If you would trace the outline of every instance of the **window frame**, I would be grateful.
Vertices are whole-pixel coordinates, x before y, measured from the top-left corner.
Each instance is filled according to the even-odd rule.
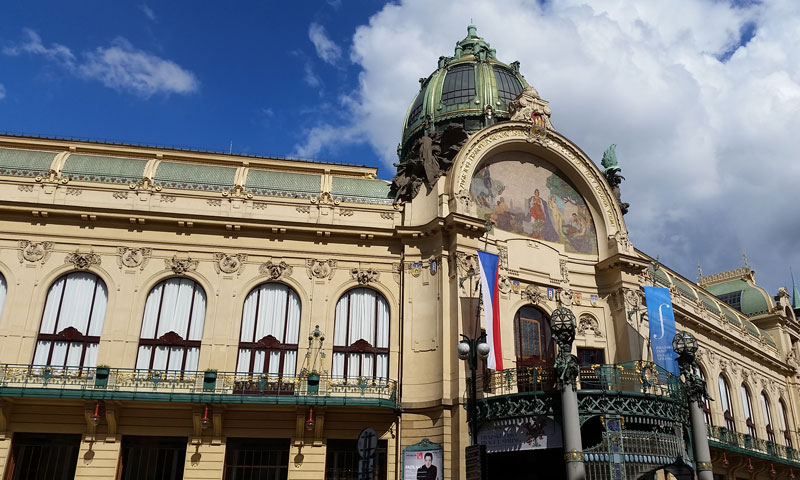
[[[748,434],[754,438],[758,438],[755,423],[753,419],[753,414],[749,388],[747,387],[745,383],[741,383],[740,392],[742,403],[743,412],[745,417],[745,423],[748,430]]]
[[[342,375],[342,379],[350,379],[349,371],[351,355],[356,354],[359,362],[358,370],[360,374],[355,378],[364,377],[375,379],[384,378],[377,375],[377,356],[385,353],[387,360],[387,380],[390,371],[391,329],[392,319],[388,301],[382,293],[375,289],[367,287],[355,287],[345,292],[336,302],[335,317],[340,302],[347,296],[347,317],[345,323],[345,343],[349,341],[351,313],[351,295],[358,290],[368,290],[375,293],[375,307],[374,320],[375,342],[378,343],[378,312],[379,302],[381,298],[386,305],[388,313],[388,323],[386,335],[386,347],[376,347],[363,339],[359,339],[349,345],[341,346],[334,345],[332,349],[333,354],[339,353],[344,354],[344,363]],[[372,355],[372,375],[364,375],[363,368],[364,355]],[[334,326],[334,340],[336,334]],[[336,317],[333,324],[336,325]]]
[[[726,427],[729,431],[736,432],[735,418],[733,414],[733,410],[729,386],[726,378],[721,373],[718,378],[718,387],[720,394],[721,406],[723,410],[723,416],[725,420]]]

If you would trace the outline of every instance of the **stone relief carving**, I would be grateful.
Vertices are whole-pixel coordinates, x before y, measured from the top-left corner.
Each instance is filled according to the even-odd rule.
[[[600,329],[598,320],[592,316],[587,314],[582,314],[579,319],[577,330],[578,335],[584,335],[588,332],[591,332],[597,337],[603,338],[603,335]]]
[[[337,260],[322,260],[306,259],[306,267],[307,273],[310,279],[316,278],[319,279],[331,279],[335,272],[337,264]]]
[[[342,216],[353,216],[354,212],[354,210],[353,209],[341,208],[339,210],[339,215]]]
[[[559,268],[560,266],[561,279],[562,283],[569,284],[569,273],[567,261],[566,259],[559,259]]]
[[[512,289],[512,285],[511,281],[508,276],[504,275],[500,275],[498,283],[498,290],[503,294],[508,294]]]
[[[789,367],[792,371],[797,372],[798,370],[798,363],[795,352],[792,348],[788,353],[786,357],[786,362]]]
[[[398,285],[401,283],[402,264],[400,263],[393,263],[391,269],[392,267],[392,272],[393,278]]]
[[[174,256],[170,259],[165,259],[165,267],[171,270],[175,273],[179,275],[184,274],[191,271],[195,271],[198,265],[198,261],[190,258],[182,259],[178,259],[177,256]]]
[[[284,261],[278,263],[274,263],[271,261],[267,261],[259,267],[259,272],[263,275],[268,275],[271,280],[276,280],[284,276],[289,276],[293,273],[293,268]]]
[[[508,270],[508,248],[505,246],[501,246],[497,245],[499,261],[499,266],[501,269]]]
[[[24,192],[33,192],[34,188],[33,185],[19,185],[18,188],[19,191]]]
[[[546,296],[543,290],[537,285],[530,284],[521,292],[521,296],[528,302],[532,304],[537,305],[544,303],[546,299]]]
[[[120,200],[127,199],[128,197],[128,192],[126,191],[122,191],[118,192],[114,192],[112,196],[113,196],[113,198]]]
[[[298,213],[306,214],[310,213],[310,207],[308,206],[299,206],[295,208]]]
[[[456,265],[456,271],[451,271],[451,277],[457,274],[459,277],[470,276],[474,275],[478,273],[478,262],[477,255],[472,255],[462,252],[454,252],[451,256],[451,263]]]
[[[81,253],[77,250],[66,255],[65,259],[65,263],[73,264],[77,269],[86,270],[92,266],[101,264],[101,260],[100,256],[90,251],[89,253]]]
[[[231,255],[223,253],[215,253],[214,256],[215,261],[214,266],[217,273],[241,273],[244,263],[247,259],[247,254],[235,254]]]
[[[370,268],[366,269],[353,268],[350,272],[352,279],[356,281],[361,285],[366,285],[372,282],[377,282],[379,276],[379,272],[374,269]]]
[[[560,305],[567,307],[571,306],[573,302],[573,293],[571,289],[565,288],[561,288],[557,290],[557,300]]]
[[[79,196],[82,194],[82,190],[78,188],[74,188],[70,187],[66,189],[65,194],[66,195],[70,195]]]
[[[163,202],[172,203],[176,200],[176,196],[162,195],[160,199],[160,202]]]
[[[468,210],[471,203],[471,197],[468,190],[462,189],[455,194],[455,198],[465,211]]]
[[[19,248],[18,255],[20,263],[24,263],[25,261],[33,263],[40,262],[43,264],[47,261],[53,249],[54,243],[49,241],[41,242],[33,242],[25,240],[19,241]]]
[[[151,248],[118,247],[117,250],[118,255],[117,260],[120,270],[124,267],[131,268],[139,268],[143,271],[151,256],[152,252]]]
[[[509,103],[509,110],[511,114],[511,121],[522,121],[531,124],[527,137],[528,142],[543,144],[549,131],[555,130],[550,120],[551,110],[547,102],[540,97],[538,91],[534,88],[529,86],[525,88],[517,98]]]

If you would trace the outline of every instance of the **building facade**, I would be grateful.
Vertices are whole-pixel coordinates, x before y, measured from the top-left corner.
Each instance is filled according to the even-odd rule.
[[[800,326],[788,291],[772,296],[756,285],[750,267],[688,280],[634,247],[628,239],[613,163],[603,170],[552,125],[550,107],[521,76],[518,63],[503,64],[471,25],[467,35],[424,81],[406,116],[397,177],[391,183],[376,178],[376,168],[58,139],[0,136],[0,466],[5,478],[322,479],[358,478],[358,436],[367,426],[375,430],[374,479],[467,478],[465,450],[471,441],[466,404],[475,386],[474,438],[488,450],[484,460],[490,478],[561,478],[567,463],[580,463],[588,478],[689,478],[695,470],[711,470],[717,479],[794,478],[799,467],[797,364]],[[644,286],[668,287],[679,330],[691,332],[699,343],[696,374],[705,379],[709,399],[701,401],[711,464],[698,465],[683,380],[653,364]],[[474,340],[482,334],[478,250],[499,255],[497,309],[501,321],[492,349],[499,350],[502,368],[488,371],[480,361],[475,375],[457,353],[460,334]],[[575,335],[567,351],[578,358],[574,382],[580,449],[564,448],[575,437],[562,429],[569,411],[561,405],[565,382],[553,368],[563,351],[550,320],[559,311],[573,314]]]

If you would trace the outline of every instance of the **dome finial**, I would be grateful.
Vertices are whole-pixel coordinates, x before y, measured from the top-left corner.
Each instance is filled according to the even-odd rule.
[[[468,35],[468,36],[472,37],[476,37],[477,35],[477,27],[473,24],[472,23],[467,27]]]

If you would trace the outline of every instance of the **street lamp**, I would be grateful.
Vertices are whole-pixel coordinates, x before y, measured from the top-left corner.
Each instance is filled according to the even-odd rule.
[[[471,372],[471,376],[468,382],[467,411],[471,445],[476,445],[477,415],[477,373],[478,359],[485,360],[488,356],[490,352],[490,347],[486,342],[486,334],[482,333],[478,338],[472,339],[463,334],[460,335],[462,339],[458,344],[457,351],[459,359],[468,361]]]

